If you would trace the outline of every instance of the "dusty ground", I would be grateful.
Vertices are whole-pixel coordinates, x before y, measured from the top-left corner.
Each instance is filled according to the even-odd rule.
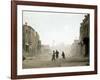
[[[40,68],[53,67],[63,67],[67,66],[65,67],[70,66],[85,66],[89,64],[88,62],[88,58],[87,57],[83,58],[85,57],[66,57],[66,59],[63,59],[60,55],[59,58],[54,61],[51,60],[52,56],[53,55],[49,54],[45,53],[46,54],[42,53],[42,54],[32,57],[27,57],[27,59],[23,61],[23,66],[24,70],[26,68]]]

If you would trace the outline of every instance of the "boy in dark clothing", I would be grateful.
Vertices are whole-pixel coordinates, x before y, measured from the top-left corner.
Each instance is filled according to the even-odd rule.
[[[59,53],[56,49],[56,58],[58,58],[59,57]]]
[[[55,61],[55,51],[53,49],[52,61]]]
[[[66,53],[62,52],[62,58],[65,59],[65,54]]]

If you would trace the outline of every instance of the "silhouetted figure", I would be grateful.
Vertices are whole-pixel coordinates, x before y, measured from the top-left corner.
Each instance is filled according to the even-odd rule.
[[[56,50],[56,58],[60,57],[59,56],[59,51]]]
[[[52,61],[55,61],[55,51],[53,49]]]
[[[85,46],[85,56],[89,56],[89,39],[90,38],[86,37],[83,39],[83,43]]]
[[[65,59],[65,54],[66,53],[62,52],[62,58]]]
[[[23,60],[24,62],[25,58],[23,55]]]

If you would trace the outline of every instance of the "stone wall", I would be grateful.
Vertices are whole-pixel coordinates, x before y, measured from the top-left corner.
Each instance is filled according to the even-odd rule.
[[[30,26],[26,24],[28,23],[25,23],[23,26],[23,56],[30,56],[31,57],[39,53],[41,46],[41,42],[39,38],[39,34]]]
[[[80,31],[80,40],[82,51],[82,55],[87,56],[89,56],[89,37],[90,39],[89,35],[89,31],[90,25],[89,26],[90,20],[89,14],[88,14],[86,15],[85,16],[85,17],[82,22],[81,24]]]

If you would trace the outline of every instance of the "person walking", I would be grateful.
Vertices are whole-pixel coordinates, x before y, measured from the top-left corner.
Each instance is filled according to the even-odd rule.
[[[65,54],[63,50],[62,53],[62,58],[65,59]]]
[[[59,55],[59,51],[57,49],[56,51],[56,59],[58,59]]]
[[[52,60],[53,61],[55,61],[55,51],[53,49]]]

